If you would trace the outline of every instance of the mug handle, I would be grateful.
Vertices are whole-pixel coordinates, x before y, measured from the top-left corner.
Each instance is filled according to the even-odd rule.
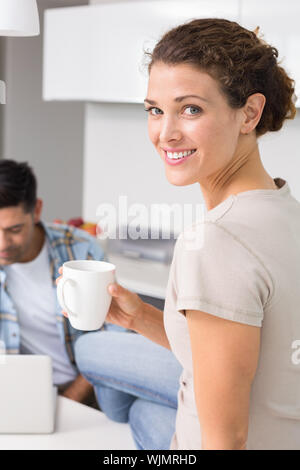
[[[58,282],[57,289],[57,294],[59,302],[64,311],[65,311],[70,315],[75,317],[79,316],[78,315],[70,310],[66,305],[65,299],[64,296],[64,287],[67,282],[69,282],[73,285],[75,285],[75,282],[71,279],[67,278],[63,278]]]

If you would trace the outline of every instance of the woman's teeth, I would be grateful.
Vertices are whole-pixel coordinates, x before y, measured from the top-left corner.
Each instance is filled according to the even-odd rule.
[[[171,159],[176,159],[176,160],[190,155],[196,151],[197,150],[188,150],[190,151],[178,152],[165,152],[167,153],[167,157]]]

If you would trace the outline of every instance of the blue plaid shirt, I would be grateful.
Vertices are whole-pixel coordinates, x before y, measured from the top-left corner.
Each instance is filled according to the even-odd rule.
[[[73,329],[68,319],[63,316],[56,294],[56,285],[55,280],[59,276],[58,269],[66,261],[77,259],[85,259],[106,260],[102,249],[96,239],[84,231],[70,226],[57,224],[47,224],[40,222],[44,229],[48,243],[49,251],[49,266],[53,287],[53,293],[56,299],[56,309],[54,313],[56,317],[57,327],[62,341],[65,345],[69,357],[72,364],[76,366],[74,356],[74,345],[77,339],[84,332]],[[6,283],[6,273],[0,264],[0,353],[13,354],[18,354],[20,351],[20,327],[18,321],[18,313],[8,292],[8,287]]]

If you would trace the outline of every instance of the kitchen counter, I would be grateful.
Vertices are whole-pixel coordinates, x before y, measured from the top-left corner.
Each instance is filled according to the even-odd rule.
[[[131,291],[143,295],[153,297],[160,299],[165,299],[170,266],[171,265],[143,259],[134,259],[113,253],[108,253],[107,255],[108,261],[116,265],[116,279],[119,284]]]

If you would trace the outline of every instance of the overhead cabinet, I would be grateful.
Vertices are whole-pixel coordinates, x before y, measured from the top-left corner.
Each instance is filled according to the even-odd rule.
[[[45,100],[74,100],[104,102],[142,103],[146,94],[147,76],[146,57],[142,51],[151,51],[157,41],[169,28],[194,18],[207,17],[219,17],[240,22],[244,26],[254,29],[259,23],[265,33],[266,40],[274,40],[274,45],[278,46],[292,76],[300,83],[300,67],[299,63],[300,35],[296,23],[300,16],[300,4],[293,0],[288,0],[284,3],[279,0],[266,0],[263,4],[257,0],[200,0],[168,1],[130,2],[51,9],[45,11],[43,82],[43,96]],[[284,10],[288,19],[279,30],[275,23],[283,18]],[[291,21],[295,23],[295,28],[290,28]]]
[[[147,72],[143,52],[145,50],[152,50],[158,39],[171,27],[193,18],[213,16],[224,17],[224,0],[212,1],[186,0],[182,2],[158,1],[134,2],[53,9],[47,10],[45,15],[43,96],[45,100],[76,100],[110,102],[142,103],[145,97],[147,82]],[[238,0],[226,0],[227,17],[234,20],[238,19]]]

